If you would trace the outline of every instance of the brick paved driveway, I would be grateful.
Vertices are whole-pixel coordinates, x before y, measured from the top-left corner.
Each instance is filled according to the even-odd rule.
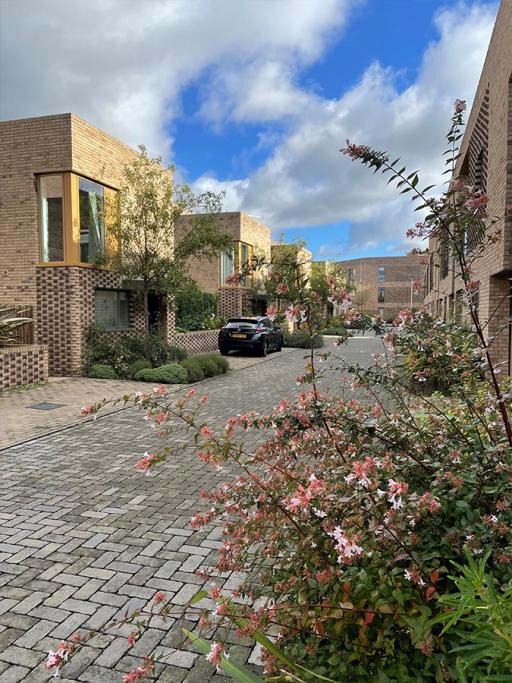
[[[217,532],[193,531],[187,523],[198,508],[198,491],[217,485],[222,478],[191,452],[174,461],[171,457],[155,478],[147,478],[134,471],[133,464],[141,454],[159,443],[139,412],[131,408],[0,452],[0,682],[49,680],[41,661],[56,642],[82,628],[101,628],[124,610],[145,606],[157,590],[165,591],[175,605],[184,605],[202,584],[194,572],[208,563],[219,544]],[[124,632],[112,631],[91,641],[63,670],[63,681],[120,682],[122,675],[141,662],[141,656],[154,648],[169,655],[170,665],[156,670],[159,682],[203,683],[223,680],[191,646],[181,644],[178,625],[158,623],[129,651]],[[297,393],[296,376],[302,372],[304,352],[295,350],[285,354],[273,354],[266,362],[210,380],[204,388],[209,394],[207,417],[211,424],[223,424],[228,415],[249,410],[266,411],[281,398]],[[344,354],[363,360],[378,348],[376,340],[353,340]],[[251,653],[250,642],[233,645],[232,658],[246,661]]]

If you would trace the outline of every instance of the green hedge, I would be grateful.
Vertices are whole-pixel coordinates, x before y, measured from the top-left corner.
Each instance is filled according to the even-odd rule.
[[[135,375],[135,379],[143,381],[167,384],[184,384],[189,381],[186,369],[180,363],[169,363],[156,368],[146,368],[141,370]]]
[[[324,346],[324,340],[322,335],[314,335],[312,339],[310,334],[306,332],[298,330],[298,331],[291,333],[284,333],[284,346],[288,347],[303,348],[320,348]]]
[[[181,362],[181,365],[187,370],[189,382],[194,382],[201,381],[202,379],[211,377],[225,373],[230,368],[227,359],[217,354],[201,354],[187,359]]]
[[[136,360],[128,365],[128,372],[130,377],[134,378],[138,372],[144,369],[149,369],[152,367],[149,361],[141,358]]]
[[[115,370],[111,365],[105,364],[95,364],[90,367],[89,371],[88,376],[92,378],[103,379],[114,379],[119,378]]]

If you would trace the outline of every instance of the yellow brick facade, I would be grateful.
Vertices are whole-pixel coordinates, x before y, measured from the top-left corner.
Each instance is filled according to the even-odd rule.
[[[503,230],[503,240],[486,248],[485,253],[472,265],[472,279],[480,280],[479,303],[479,317],[484,324],[488,339],[492,341],[493,356],[510,371],[510,354],[512,346],[512,332],[509,320],[510,312],[510,277],[512,273],[512,217],[505,218],[505,205],[512,203],[512,0],[502,0],[461,146],[461,154],[456,166],[455,177],[463,177],[475,186],[477,178],[475,159],[480,156],[482,162],[478,173],[483,189],[489,197],[487,215],[500,217],[499,227]],[[425,278],[427,289],[425,303],[433,313],[445,317],[452,316],[463,287],[450,254],[448,272],[442,267],[438,241],[433,239],[429,243],[430,258]]]

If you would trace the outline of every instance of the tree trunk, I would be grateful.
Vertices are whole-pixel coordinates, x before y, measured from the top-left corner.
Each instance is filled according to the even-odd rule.
[[[149,285],[147,281],[144,281],[144,290],[143,294],[144,310],[144,321],[145,331],[148,335],[150,331],[149,316]]]

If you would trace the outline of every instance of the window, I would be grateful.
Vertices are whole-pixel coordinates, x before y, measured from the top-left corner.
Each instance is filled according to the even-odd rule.
[[[63,195],[63,181],[62,174],[48,175],[39,177],[40,221],[40,259],[44,262],[62,262],[64,258],[64,232]]]
[[[95,292],[95,320],[102,325],[108,330],[123,330],[130,328],[130,295],[128,291],[120,290],[105,290],[97,289]]]
[[[383,287],[379,287],[378,290],[378,303],[384,303],[385,301],[385,288]]]
[[[385,267],[383,266],[379,266],[378,269],[378,282],[380,283],[384,283],[385,279]]]
[[[103,186],[83,178],[79,178],[79,210],[80,232],[80,261],[84,263],[94,263],[104,252],[104,190]]]
[[[220,282],[221,286],[226,285],[226,277],[234,275],[234,248],[228,251],[221,254],[220,265]]]
[[[240,268],[249,265],[249,245],[244,243],[240,243]],[[241,285],[246,286],[247,284],[247,275],[244,275],[241,280]]]

